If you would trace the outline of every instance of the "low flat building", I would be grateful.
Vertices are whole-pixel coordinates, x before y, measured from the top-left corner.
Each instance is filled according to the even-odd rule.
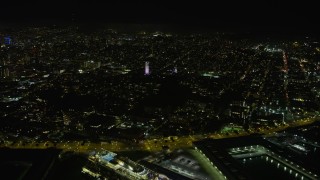
[[[318,175],[311,172],[300,165],[287,155],[282,150],[260,137],[253,136],[255,137],[243,137],[224,139],[219,139],[215,140],[211,139],[207,139],[199,141],[193,143],[195,149],[207,159],[211,164],[213,166],[218,169],[221,174],[227,179],[238,179],[242,180],[251,179],[268,179],[272,178],[279,179],[277,178],[292,179],[318,179]]]

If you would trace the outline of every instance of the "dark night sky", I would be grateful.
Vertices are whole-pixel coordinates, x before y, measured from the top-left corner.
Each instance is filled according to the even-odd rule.
[[[137,23],[146,24],[150,23],[157,24],[171,24],[206,27],[231,28],[235,27],[246,28],[264,28],[279,29],[297,31],[317,31],[317,7],[314,1],[309,2],[305,0],[298,2],[283,2],[275,0],[212,0],[212,2],[197,0],[188,1],[184,0],[168,1],[170,0],[154,0],[108,1],[105,2],[96,0],[86,1],[73,0],[69,1],[55,1],[51,0],[39,1],[32,1],[14,2],[10,1],[1,3],[0,22],[21,22],[26,23],[49,22],[60,22],[67,23],[72,22],[73,18],[75,22],[86,23]]]

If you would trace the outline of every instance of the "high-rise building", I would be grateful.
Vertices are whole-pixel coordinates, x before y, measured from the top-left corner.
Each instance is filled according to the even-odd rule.
[[[149,63],[147,60],[145,63],[145,75],[149,75],[150,74],[150,70]]]
[[[176,73],[178,73],[177,67],[175,67],[173,72]]]
[[[10,72],[8,68],[6,67],[2,67],[4,68],[0,68],[0,77],[4,77],[2,78],[9,77],[10,76]]]
[[[12,41],[11,37],[8,36],[4,38],[5,44],[6,45],[11,45],[12,43]]]

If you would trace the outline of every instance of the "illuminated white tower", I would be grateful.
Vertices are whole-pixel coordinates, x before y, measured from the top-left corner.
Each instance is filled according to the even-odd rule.
[[[147,60],[145,63],[145,75],[149,75],[150,73],[149,63]]]

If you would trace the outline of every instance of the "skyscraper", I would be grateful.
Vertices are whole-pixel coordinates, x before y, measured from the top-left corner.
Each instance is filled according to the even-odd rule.
[[[0,77],[1,77],[5,78],[10,76],[10,72],[8,68],[4,67],[2,68],[0,68]]]
[[[12,43],[12,41],[11,37],[8,36],[4,38],[5,44],[6,45],[11,45]]]
[[[178,73],[177,67],[175,67],[173,72],[176,73]]]
[[[149,63],[147,60],[145,63],[145,75],[149,75],[150,74]]]

